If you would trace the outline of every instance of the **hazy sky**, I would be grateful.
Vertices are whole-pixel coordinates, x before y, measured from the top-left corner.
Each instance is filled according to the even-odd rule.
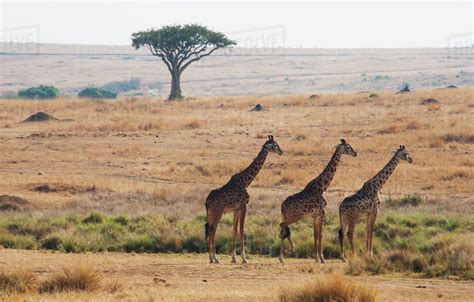
[[[460,34],[463,41],[472,40],[473,10],[472,2],[357,2],[313,2],[287,3],[266,1],[257,3],[245,2],[112,2],[108,1],[68,2],[49,1],[19,2],[1,1],[0,8],[1,25],[0,41],[38,41],[42,43],[103,44],[125,45],[130,44],[130,33],[137,31],[168,24],[187,23],[199,23],[228,34],[239,41],[239,46],[246,47],[313,47],[336,48],[382,47],[446,47],[450,36]]]

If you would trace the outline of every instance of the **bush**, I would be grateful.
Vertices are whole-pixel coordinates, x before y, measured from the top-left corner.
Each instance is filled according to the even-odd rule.
[[[34,290],[36,281],[36,279],[31,271],[21,270],[16,271],[8,273],[4,272],[0,272],[0,293],[24,293],[29,291]]]
[[[99,224],[103,222],[103,218],[101,214],[96,212],[93,212],[88,215],[90,216],[88,216],[82,220],[82,223],[86,223]]]
[[[141,81],[140,78],[134,77],[127,81],[114,81],[106,84],[101,88],[117,93],[126,92],[131,90],[135,90],[139,89],[141,85]]]
[[[49,278],[42,282],[39,287],[39,292],[42,293],[47,292],[52,293],[52,292],[75,291],[92,291],[98,289],[102,280],[102,277],[99,272],[86,266],[78,266],[70,268],[64,268],[62,272],[58,272],[54,274]]]
[[[84,89],[77,95],[80,97],[90,98],[97,99],[114,99],[117,97],[117,93],[106,90],[101,88],[93,87],[92,86]]]
[[[286,302],[298,302],[313,301],[317,302],[334,301],[351,301],[368,302],[375,301],[376,291],[372,286],[359,285],[348,279],[337,276],[332,276],[329,278],[320,278],[315,281],[317,282],[312,282],[305,285],[293,288],[287,288],[282,290],[279,296],[279,301]]]
[[[42,241],[41,246],[42,248],[52,250],[58,250],[60,247],[62,243],[62,239],[60,237],[56,236],[51,236],[46,238]]]
[[[114,217],[114,222],[121,225],[125,226],[128,225],[129,221],[127,217],[122,215],[120,216],[119,216],[115,218]]]
[[[392,199],[390,197],[387,201],[388,204],[393,207],[399,207],[410,206],[415,207],[421,204],[423,201],[421,197],[416,195],[412,196],[413,195],[406,195],[401,198],[397,200],[398,199]]]
[[[59,90],[53,86],[41,85],[37,87],[31,87],[27,89],[18,91],[18,97],[22,98],[33,99],[51,99],[55,98],[59,96]]]

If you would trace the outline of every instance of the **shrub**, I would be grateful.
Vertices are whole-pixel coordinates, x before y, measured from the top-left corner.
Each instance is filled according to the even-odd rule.
[[[412,196],[413,195],[406,195],[401,198],[397,200],[398,199],[394,199],[388,198],[387,202],[390,206],[395,207],[411,206],[415,207],[421,204],[423,201],[421,197],[416,195]]]
[[[80,97],[90,98],[97,99],[114,99],[117,97],[117,93],[106,90],[101,88],[93,87],[92,86],[84,89],[77,95]]]
[[[399,92],[409,92],[411,87],[410,87],[411,85],[409,83],[405,82],[400,85],[399,86]]]
[[[426,270],[425,276],[430,277],[439,277],[458,276],[465,279],[474,279],[474,258],[473,254],[474,250],[473,246],[471,242],[465,243],[464,241],[463,242],[450,244],[435,252],[429,259],[430,265]]]
[[[140,78],[134,77],[133,77],[128,81],[115,81],[105,84],[102,88],[112,92],[118,93],[130,91],[139,89],[141,86],[141,82]]]
[[[411,270],[416,273],[420,273],[424,271],[427,266],[427,261],[422,256],[418,256],[414,258],[413,258],[411,262]]]
[[[388,252],[388,254],[386,257],[388,264],[392,270],[400,272],[409,271],[411,268],[411,256],[409,251],[404,249],[396,249]]]
[[[466,133],[448,133],[450,134],[446,134],[442,137],[444,141],[444,142],[449,143],[454,142],[461,143],[470,144],[474,143],[474,134]]]
[[[115,218],[114,217],[114,222],[121,225],[125,226],[128,225],[129,221],[127,217],[122,215],[120,216],[119,216]]]
[[[48,292],[50,293],[54,292],[73,291],[92,291],[98,289],[102,280],[102,276],[98,271],[86,266],[77,266],[69,268],[64,268],[62,272],[58,272],[54,273],[51,277],[45,280],[40,284],[39,289],[40,293]]]
[[[373,275],[377,275],[385,273],[385,272],[387,268],[387,263],[385,258],[377,256],[373,258],[373,259],[369,257],[365,257],[363,258],[365,262],[365,270],[369,273]]]
[[[41,246],[42,248],[52,250],[58,250],[60,247],[62,243],[62,239],[60,237],[56,236],[51,236],[46,238],[42,241]]]
[[[37,87],[31,87],[27,89],[18,91],[18,97],[22,98],[33,99],[50,99],[55,98],[59,96],[59,90],[53,86],[41,85]]]
[[[279,301],[286,302],[296,302],[313,301],[317,302],[334,301],[357,301],[364,302],[375,301],[376,291],[373,287],[363,285],[359,285],[348,279],[338,276],[332,276],[329,278],[319,278],[315,281],[299,287],[287,288],[282,290],[279,296]]]
[[[12,272],[8,273],[4,272],[0,272],[0,292],[13,293],[24,293],[35,289],[36,279],[31,271],[23,270],[19,270]]]
[[[103,218],[101,214],[96,212],[91,212],[87,217],[82,220],[82,223],[88,223],[99,224],[103,222]]]
[[[348,258],[348,266],[346,272],[348,274],[354,276],[358,276],[362,274],[365,270],[365,261],[361,257],[355,256],[353,256]]]

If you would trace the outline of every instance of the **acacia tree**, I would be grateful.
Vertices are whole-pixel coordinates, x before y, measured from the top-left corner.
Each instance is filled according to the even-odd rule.
[[[143,46],[148,47],[152,54],[159,57],[166,65],[171,75],[171,91],[168,99],[171,100],[182,98],[180,86],[180,78],[182,73],[190,64],[210,55],[217,49],[235,45],[235,41],[229,39],[222,33],[211,31],[207,27],[195,24],[190,24],[186,25],[181,25],[165,26],[159,29],[153,29],[137,32],[132,34],[132,45],[137,49]]]

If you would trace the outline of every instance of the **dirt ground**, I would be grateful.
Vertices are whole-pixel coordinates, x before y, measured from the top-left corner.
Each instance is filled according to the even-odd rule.
[[[185,301],[206,301],[210,299],[214,301],[265,301],[277,299],[280,288],[285,286],[301,284],[312,280],[319,276],[325,276],[342,272],[345,265],[333,260],[324,265],[315,264],[313,260],[289,259],[283,266],[275,259],[251,256],[248,265],[230,264],[230,257],[222,256],[222,263],[218,265],[208,264],[206,255],[131,254],[115,253],[101,253],[71,254],[4,249],[0,251],[0,266],[8,270],[27,267],[40,277],[45,276],[65,266],[84,264],[98,269],[104,275],[104,283],[115,279],[123,285],[123,289],[113,294],[103,292],[89,293],[75,293],[48,295],[41,295],[42,300],[84,300],[98,300]],[[377,301],[474,301],[474,281],[461,281],[403,278],[393,276],[375,277],[349,277],[360,283],[374,286],[377,290]],[[8,298],[14,300],[26,296],[13,296]],[[39,299],[39,296],[29,296],[33,300]]]

